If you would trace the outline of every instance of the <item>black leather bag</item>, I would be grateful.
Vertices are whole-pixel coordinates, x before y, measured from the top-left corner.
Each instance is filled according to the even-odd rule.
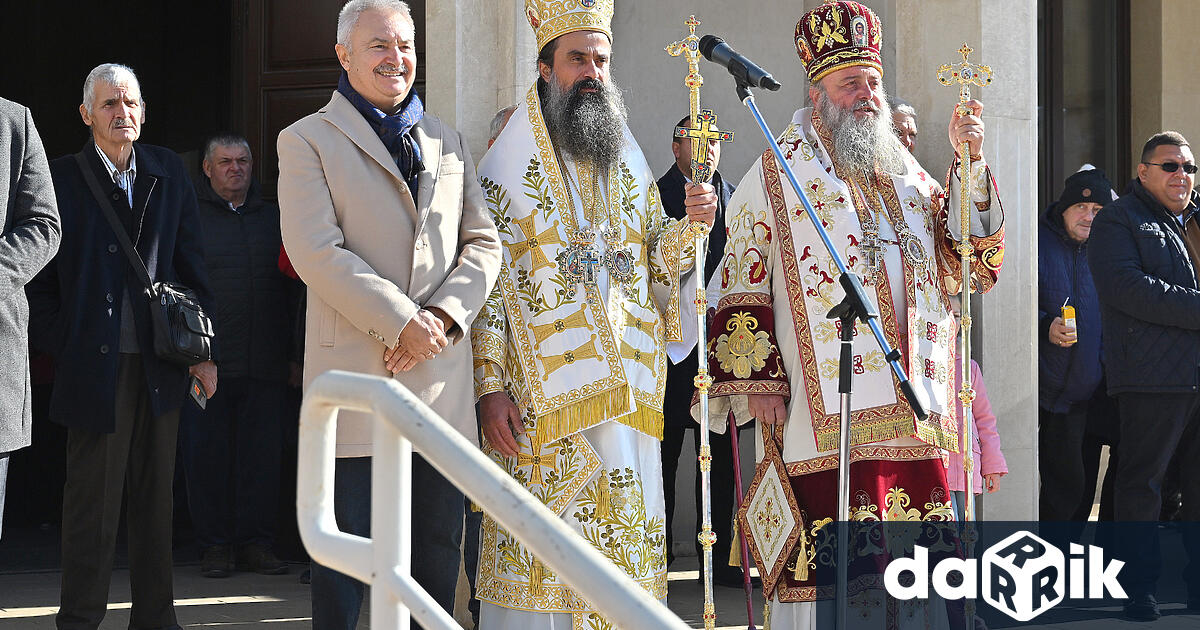
[[[75,155],[83,176],[119,241],[132,266],[139,276],[149,297],[154,336],[155,353],[160,359],[186,367],[212,359],[211,347],[214,330],[211,319],[203,310],[194,291],[180,283],[168,282],[153,282],[144,263],[136,251],[108,198],[103,192],[84,156],[81,152]]]

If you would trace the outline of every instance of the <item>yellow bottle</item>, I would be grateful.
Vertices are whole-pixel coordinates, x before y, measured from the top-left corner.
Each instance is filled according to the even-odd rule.
[[[1077,342],[1076,314],[1075,307],[1069,305],[1065,305],[1061,309],[1062,317],[1065,327],[1069,329],[1071,337],[1069,344],[1073,344]]]

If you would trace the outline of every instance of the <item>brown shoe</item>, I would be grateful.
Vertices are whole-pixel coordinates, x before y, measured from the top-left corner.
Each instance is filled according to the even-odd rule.
[[[289,573],[289,566],[278,558],[272,551],[262,546],[254,544],[249,544],[242,548],[239,554],[237,569],[244,571],[251,571],[265,575],[277,575]]]
[[[233,564],[230,547],[223,545],[217,545],[205,549],[202,556],[201,568],[201,572],[204,577],[213,578],[224,578],[229,577],[233,569]]]

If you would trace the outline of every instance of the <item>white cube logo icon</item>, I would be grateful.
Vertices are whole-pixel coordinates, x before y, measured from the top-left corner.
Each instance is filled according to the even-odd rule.
[[[983,598],[994,607],[1018,621],[1028,621],[1048,610],[1063,600],[1066,588],[1065,557],[1061,550],[1030,532],[1019,531],[987,549],[983,556]]]

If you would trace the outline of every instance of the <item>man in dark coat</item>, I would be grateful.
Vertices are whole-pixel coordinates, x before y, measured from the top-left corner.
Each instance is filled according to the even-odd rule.
[[[30,444],[32,435],[30,374],[27,335],[29,309],[23,286],[47,263],[57,250],[61,234],[58,212],[48,166],[41,141],[27,107],[0,98],[0,161],[9,163],[8,176],[0,180],[0,324],[0,524],[3,516],[7,472],[10,453]]]
[[[1194,191],[1196,164],[1188,142],[1177,132],[1162,132],[1146,142],[1131,190],[1100,212],[1092,226],[1088,256],[1101,305],[1106,375],[1109,392],[1118,399],[1121,426],[1116,484],[1116,521],[1147,521],[1142,531],[1124,532],[1126,565],[1120,582],[1132,599],[1124,610],[1131,619],[1152,620],[1160,616],[1155,590],[1161,567],[1156,520],[1160,514],[1162,482],[1172,458],[1178,452],[1183,506],[1184,540],[1191,560],[1184,573],[1190,610],[1200,610],[1200,538],[1195,530],[1200,519],[1200,315],[1200,285],[1196,276],[1200,257],[1200,227],[1196,214],[1200,197]]]
[[[672,525],[675,503],[676,474],[685,431],[699,427],[690,414],[691,402],[695,389],[693,380],[698,372],[697,351],[693,351],[683,362],[668,365],[664,403],[664,435],[661,445],[666,512],[666,547],[669,561],[673,559]],[[727,566],[730,547],[732,518],[735,511],[733,461],[729,433],[718,434],[710,432],[710,442],[713,458],[711,477],[712,507],[712,522],[717,541],[713,548],[714,583],[739,587],[744,582],[740,568]],[[691,180],[692,140],[672,137],[671,146],[676,161],[657,182],[663,206],[669,216],[679,219],[686,217],[684,185]],[[718,207],[715,225],[724,225],[725,206],[735,189],[733,184],[725,183],[717,168],[720,157],[720,142],[710,142],[707,163],[713,171],[712,183],[718,196]],[[722,261],[726,237],[725,230],[714,229],[709,234],[708,254],[705,265],[705,284],[709,282]],[[696,475],[695,500],[698,529],[700,521],[701,502],[699,476]],[[689,116],[680,120],[677,126],[691,125]],[[700,438],[698,431],[692,431],[698,452]],[[698,555],[702,549],[693,535]]]
[[[105,614],[123,496],[125,500],[132,604],[130,628],[178,628],[173,606],[172,569],[172,487],[179,410],[187,392],[188,370],[160,360],[155,353],[149,296],[87,183],[75,154],[55,159],[50,166],[62,220],[63,241],[58,256],[26,287],[31,309],[30,343],[56,358],[55,385],[50,404],[49,419],[68,427],[66,479],[63,506],[61,605],[56,620],[59,629],[96,629]],[[154,281],[175,281],[195,290],[205,311],[214,311],[199,240],[195,194],[182,161],[169,149],[137,143],[145,111],[138,81],[131,69],[114,63],[93,68],[85,82],[80,113],[92,136],[80,155],[101,187]],[[191,367],[210,397],[216,390],[216,366],[211,360]]]
[[[1102,380],[1100,320],[1100,308],[1088,262],[1088,240],[1093,220],[1104,204],[1112,202],[1112,186],[1104,172],[1099,169],[1080,170],[1067,179],[1061,197],[1045,211],[1039,222],[1039,312],[1039,469],[1041,480],[1039,515],[1042,520],[1062,521],[1072,520],[1081,502],[1086,501],[1090,509],[1091,496],[1083,496],[1086,487],[1083,445],[1090,402]],[[1061,315],[1064,305],[1075,308],[1075,328],[1070,330]]]
[[[221,389],[202,410],[196,405],[186,405],[180,419],[181,447],[191,515],[202,556],[201,571],[205,577],[228,577],[235,563],[241,568],[265,574],[285,574],[289,568],[274,555],[276,512],[279,488],[282,441],[282,414],[285,408],[289,342],[292,328],[286,279],[277,266],[281,243],[278,206],[263,200],[252,176],[253,162],[247,140],[240,136],[222,135],[207,142],[202,165],[204,175],[196,184],[206,268],[217,303],[214,325],[222,344]]]

